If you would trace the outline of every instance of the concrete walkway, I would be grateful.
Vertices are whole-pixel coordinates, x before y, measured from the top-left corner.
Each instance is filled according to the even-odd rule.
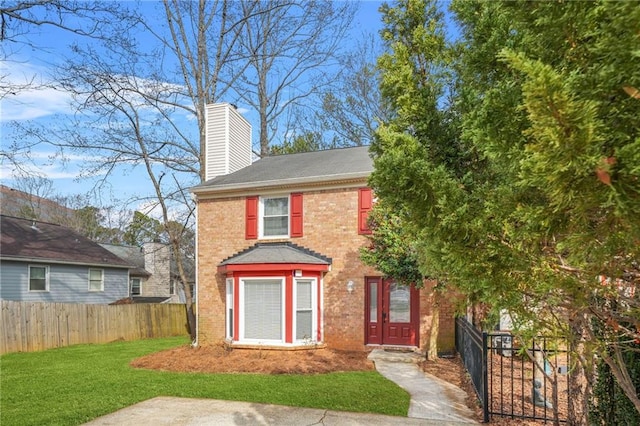
[[[86,424],[96,426],[136,426],[143,425],[166,426],[245,425],[312,425],[335,426],[420,425],[424,426],[457,425],[466,425],[475,423],[472,412],[464,404],[466,394],[459,388],[421,371],[415,363],[420,359],[420,355],[413,353],[398,353],[373,350],[369,357],[375,364],[377,371],[409,392],[411,399],[408,417],[398,417],[365,413],[342,412],[327,410],[292,407],[244,402],[170,397],[159,397],[148,400],[96,419]]]
[[[381,349],[375,349],[369,354],[369,359],[373,361],[378,372],[404,389],[411,395],[408,417],[413,418],[426,419],[448,425],[455,424],[475,424],[473,411],[465,405],[466,393],[458,387],[422,371],[416,363],[422,359],[422,355],[412,352],[388,352]]]

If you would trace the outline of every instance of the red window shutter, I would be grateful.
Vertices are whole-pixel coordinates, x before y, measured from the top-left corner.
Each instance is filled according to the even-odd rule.
[[[358,228],[358,234],[370,234],[371,232],[367,224],[369,212],[372,207],[372,190],[369,188],[359,188],[359,197]]]
[[[290,197],[291,202],[290,217],[290,229],[291,227],[290,236],[293,237],[303,237],[303,193],[292,193]]]
[[[258,239],[258,196],[246,197],[246,213],[245,236],[246,239]]]

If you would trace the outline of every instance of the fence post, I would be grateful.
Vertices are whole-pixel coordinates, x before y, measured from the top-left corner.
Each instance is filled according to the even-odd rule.
[[[487,424],[490,420],[489,413],[489,407],[490,401],[489,401],[488,378],[488,365],[487,367],[488,359],[488,336],[487,332],[482,332],[482,368],[483,384],[482,388],[483,396],[482,398],[483,402],[483,422]]]

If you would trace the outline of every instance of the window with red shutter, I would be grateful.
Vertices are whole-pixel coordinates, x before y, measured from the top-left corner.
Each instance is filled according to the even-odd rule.
[[[256,196],[246,197],[246,210],[245,239],[258,239],[258,214],[259,198]]]
[[[367,223],[368,219],[369,211],[371,210],[373,201],[372,192],[371,188],[359,188],[358,219],[358,234],[370,234],[371,232]]]
[[[303,236],[303,193],[292,193],[290,197],[291,204],[290,215],[290,224],[291,222],[290,231],[290,235],[292,238],[299,237]]]

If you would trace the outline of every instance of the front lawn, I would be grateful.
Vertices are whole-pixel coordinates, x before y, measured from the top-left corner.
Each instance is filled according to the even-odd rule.
[[[125,342],[118,342],[102,345],[82,345],[31,353],[4,354],[0,359],[0,425],[37,425],[52,424],[69,425],[80,424],[144,400],[158,396],[168,396],[222,399],[305,407],[406,416],[409,405],[409,394],[376,372],[354,372],[311,375],[212,374],[176,373],[133,369],[128,365],[131,360],[143,355],[185,344],[185,338],[170,338]]]

